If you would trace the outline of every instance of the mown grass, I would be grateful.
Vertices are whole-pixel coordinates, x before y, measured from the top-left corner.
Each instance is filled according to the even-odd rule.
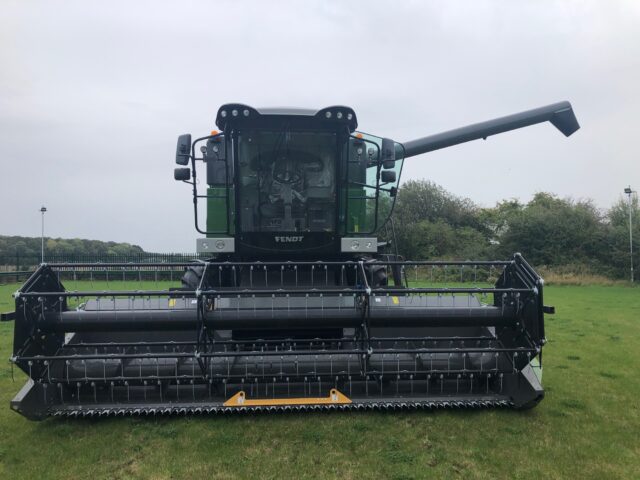
[[[537,270],[544,279],[547,285],[562,285],[585,286],[629,286],[628,280],[616,279],[599,274],[587,272],[577,272],[569,270],[564,270],[560,268],[543,268]]]
[[[106,479],[149,478],[161,479],[178,478],[397,478],[640,478],[640,378],[637,371],[640,364],[640,289],[617,286],[556,286],[546,289],[546,303],[555,305],[558,313],[547,321],[548,344],[544,351],[544,383],[548,395],[536,409],[524,412],[496,410],[381,413],[350,413],[114,419],[94,420],[49,420],[35,424],[10,411],[7,404],[26,379],[17,369],[13,383],[9,363],[0,363],[0,478]],[[13,324],[0,324],[0,358],[8,359],[11,352]],[[18,285],[0,286],[0,311],[12,309],[10,294]]]

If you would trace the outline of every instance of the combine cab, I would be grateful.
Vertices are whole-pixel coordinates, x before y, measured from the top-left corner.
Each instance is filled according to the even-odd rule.
[[[190,134],[178,138],[176,179],[192,184],[196,230],[205,236],[196,242],[204,260],[186,263],[96,264],[42,264],[15,295],[16,306],[13,360],[30,378],[11,404],[13,409],[33,420],[50,416],[74,416],[337,409],[471,407],[495,406],[529,408],[541,401],[541,349],[545,342],[543,294],[543,281],[519,254],[506,261],[405,261],[394,249],[391,216],[404,158],[549,120],[567,136],[579,128],[568,101],[404,143],[358,133],[355,111],[345,106],[319,110],[257,109],[241,104],[223,105],[215,119],[220,132],[192,141]],[[206,178],[206,190],[198,191],[198,175]],[[93,288],[97,281],[110,286],[108,291]]]

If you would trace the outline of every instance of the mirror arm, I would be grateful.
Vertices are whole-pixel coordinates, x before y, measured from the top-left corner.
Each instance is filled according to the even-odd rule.
[[[390,183],[395,183],[393,182],[388,182],[381,185],[375,186],[369,185],[364,183],[352,181],[349,181],[350,184],[374,189],[379,190],[390,192],[392,187],[386,188],[384,188],[384,185],[388,185]]]

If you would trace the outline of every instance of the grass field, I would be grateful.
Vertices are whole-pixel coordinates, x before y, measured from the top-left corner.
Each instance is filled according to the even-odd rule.
[[[47,478],[83,479],[170,478],[397,478],[640,478],[640,289],[619,286],[585,287],[555,286],[547,289],[545,303],[555,305],[558,313],[548,318],[547,331],[549,342],[544,351],[544,384],[548,395],[536,409],[524,412],[498,410],[379,413],[343,413],[235,416],[216,417],[130,418],[94,420],[49,420],[35,424],[8,410],[9,401],[22,385],[26,376],[16,369],[13,382],[9,362],[0,363],[0,479]],[[0,359],[10,358],[13,323],[1,323],[0,328]],[[0,311],[12,310],[11,294],[18,285],[0,286]]]

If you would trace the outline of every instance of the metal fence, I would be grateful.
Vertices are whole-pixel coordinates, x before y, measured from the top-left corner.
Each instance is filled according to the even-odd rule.
[[[69,254],[59,254],[45,255],[45,263],[103,263],[107,264],[118,263],[130,263],[134,264],[147,263],[189,262],[195,259],[205,259],[206,255],[194,253],[144,253],[124,255],[102,254],[85,255]],[[34,271],[41,262],[40,255],[25,255],[15,254],[13,255],[0,255],[0,283],[4,284],[23,281]]]

